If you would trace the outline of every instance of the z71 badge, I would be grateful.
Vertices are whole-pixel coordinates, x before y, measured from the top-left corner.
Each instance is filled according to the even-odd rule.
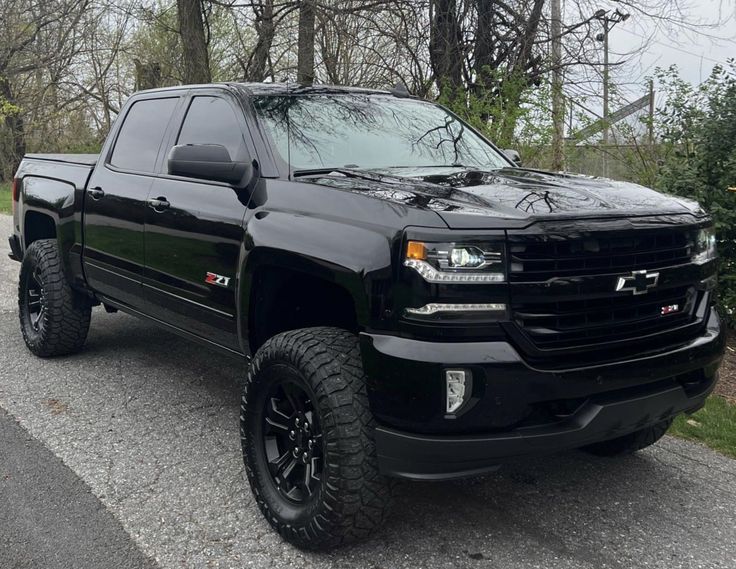
[[[209,272],[206,273],[205,283],[225,287],[229,287],[230,277],[228,277]]]

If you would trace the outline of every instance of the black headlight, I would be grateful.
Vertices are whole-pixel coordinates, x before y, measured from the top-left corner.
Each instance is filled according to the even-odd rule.
[[[419,241],[408,241],[403,264],[419,273],[426,281],[435,284],[477,284],[500,283],[506,281],[506,274],[504,246],[502,242],[430,243]]]

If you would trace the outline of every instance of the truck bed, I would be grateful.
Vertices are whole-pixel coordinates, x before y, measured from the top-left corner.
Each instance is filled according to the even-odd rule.
[[[29,159],[74,164],[89,166],[94,166],[97,162],[99,154],[26,154],[25,157]]]

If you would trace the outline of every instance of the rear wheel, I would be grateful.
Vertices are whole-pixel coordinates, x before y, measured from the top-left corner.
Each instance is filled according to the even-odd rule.
[[[581,450],[600,456],[615,456],[631,454],[637,451],[652,445],[662,438],[672,423],[674,419],[669,419],[654,425],[618,438],[613,439],[592,444],[585,447]]]
[[[258,506],[271,525],[287,540],[296,546],[314,549],[326,549],[365,537],[386,518],[390,504],[391,482],[379,474],[373,438],[373,419],[368,406],[357,338],[348,332],[332,328],[313,328],[282,333],[268,340],[259,350],[250,366],[242,400],[241,433],[246,472]]]
[[[91,302],[89,298],[71,288],[65,275],[56,240],[40,240],[32,243],[27,249],[21,266],[19,286],[19,314],[21,330],[27,347],[37,356],[44,357],[64,355],[76,352],[84,345],[90,324]]]

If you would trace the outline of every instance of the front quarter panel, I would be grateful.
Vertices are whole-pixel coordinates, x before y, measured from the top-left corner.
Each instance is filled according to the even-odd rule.
[[[354,302],[358,324],[361,329],[381,329],[385,311],[391,308],[386,304],[395,268],[391,265],[401,245],[401,236],[404,226],[422,224],[434,227],[444,227],[444,223],[431,211],[418,211],[381,200],[305,183],[261,179],[251,200],[246,218],[246,230],[241,286],[241,335],[247,339],[252,278],[258,268],[267,265],[291,269],[334,283],[348,291]]]

